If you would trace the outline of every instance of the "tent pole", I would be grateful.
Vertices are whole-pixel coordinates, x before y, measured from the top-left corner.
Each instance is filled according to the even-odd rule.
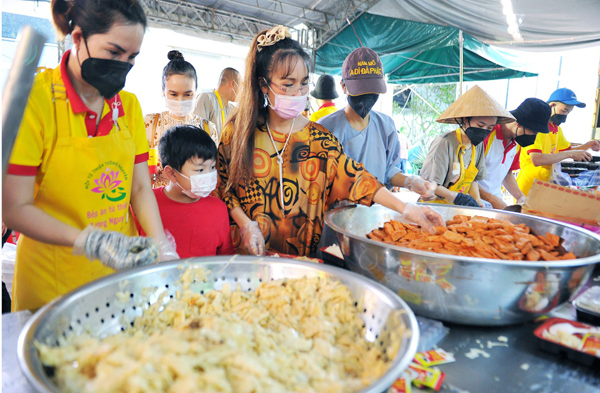
[[[463,52],[463,34],[462,30],[459,30],[459,54],[460,64],[459,75],[460,73],[459,80],[459,96],[462,96],[463,88],[463,75],[464,71]]]
[[[509,86],[510,88],[510,78],[507,78],[507,84],[506,93],[505,104],[505,108],[509,107],[508,106]]]

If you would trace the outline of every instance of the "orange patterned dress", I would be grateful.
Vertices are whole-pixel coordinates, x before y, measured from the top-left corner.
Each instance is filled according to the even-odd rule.
[[[228,124],[223,131],[219,148],[219,192],[230,210],[239,207],[253,220],[258,222],[266,242],[266,249],[272,249],[282,253],[305,256],[316,251],[322,233],[324,213],[337,201],[346,200],[371,206],[374,194],[383,186],[377,179],[366,171],[363,165],[347,157],[338,141],[329,131],[318,124],[310,122],[307,126],[291,135],[288,145],[281,154],[283,159],[284,216],[282,212],[279,189],[279,169],[276,152],[265,125],[258,128],[255,134],[254,171],[255,178],[246,186],[240,184],[225,192],[231,158],[230,144],[233,131],[232,123]],[[241,241],[238,228],[232,220],[231,230],[233,242],[236,252],[245,253],[240,248]],[[272,130],[273,140],[280,151],[284,146],[287,135]]]

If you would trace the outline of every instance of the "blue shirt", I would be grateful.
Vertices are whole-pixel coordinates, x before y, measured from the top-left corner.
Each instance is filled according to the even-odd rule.
[[[339,141],[342,145],[346,155],[358,162],[363,163],[367,171],[378,178],[382,183],[391,188],[391,178],[402,170],[398,168],[400,161],[400,145],[394,122],[390,116],[374,111],[369,112],[369,123],[364,130],[358,131],[351,127],[346,117],[343,108],[321,119],[316,123],[321,124],[331,132]]]

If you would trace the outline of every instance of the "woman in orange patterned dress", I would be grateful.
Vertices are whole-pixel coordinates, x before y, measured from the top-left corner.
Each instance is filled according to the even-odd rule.
[[[149,114],[144,117],[146,132],[150,150],[150,156],[148,162],[152,187],[157,188],[165,186],[170,182],[164,176],[157,149],[160,138],[168,129],[177,125],[194,125],[208,133],[218,146],[217,131],[214,124],[208,120],[202,119],[193,113],[196,102],[197,78],[196,70],[191,63],[187,62],[179,51],[173,50],[168,53],[169,63],[163,68],[162,87],[167,112]]]
[[[402,213],[407,219],[432,230],[434,225],[444,225],[442,217],[430,208],[404,203],[394,196],[360,164],[347,157],[337,139],[325,128],[301,116],[309,89],[308,76],[310,58],[297,41],[291,39],[286,27],[278,26],[261,33],[253,40],[247,60],[245,78],[238,109],[233,113],[221,136],[218,167],[220,179],[219,192],[230,210],[233,243],[238,250],[261,256],[266,248],[282,253],[305,256],[316,251],[322,231],[324,214],[333,203],[343,200],[368,205],[376,202]]]

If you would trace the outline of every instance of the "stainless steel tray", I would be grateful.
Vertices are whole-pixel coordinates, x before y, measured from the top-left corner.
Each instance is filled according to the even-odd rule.
[[[588,279],[596,263],[600,262],[600,236],[581,228],[551,220],[512,212],[445,205],[431,204],[447,220],[458,214],[470,216],[476,215],[507,220],[514,223],[524,223],[537,234],[553,233],[564,239],[563,247],[581,259],[549,262],[508,261],[446,255],[393,246],[366,238],[366,234],[391,219],[401,219],[399,214],[380,205],[337,208],[328,212],[325,217],[326,224],[335,232],[347,264],[350,269],[378,281],[393,290],[406,300],[416,314],[435,319],[470,325],[506,325],[534,319],[558,306],[572,297]]]
[[[95,336],[102,338],[128,328],[138,316],[166,290],[171,298],[182,288],[178,284],[181,274],[189,267],[209,269],[207,280],[193,283],[190,288],[197,292],[221,289],[224,283],[230,283],[233,289],[239,283],[244,290],[254,290],[264,281],[284,278],[321,277],[334,277],[349,288],[354,298],[362,307],[361,316],[365,323],[366,339],[384,346],[388,343],[390,331],[403,324],[411,334],[407,334],[396,357],[392,359],[389,371],[370,387],[363,389],[361,393],[371,392],[380,393],[390,387],[412,360],[416,352],[419,335],[417,322],[413,313],[404,301],[387,288],[360,275],[335,267],[280,258],[261,258],[246,256],[194,258],[138,268],[116,273],[86,285],[52,302],[41,309],[29,320],[19,337],[18,352],[20,365],[28,381],[40,392],[60,392],[44,371],[36,348],[33,344],[34,340],[50,345],[58,345],[60,338],[86,331]],[[130,293],[123,300],[123,293]],[[404,311],[398,315],[394,310]]]

